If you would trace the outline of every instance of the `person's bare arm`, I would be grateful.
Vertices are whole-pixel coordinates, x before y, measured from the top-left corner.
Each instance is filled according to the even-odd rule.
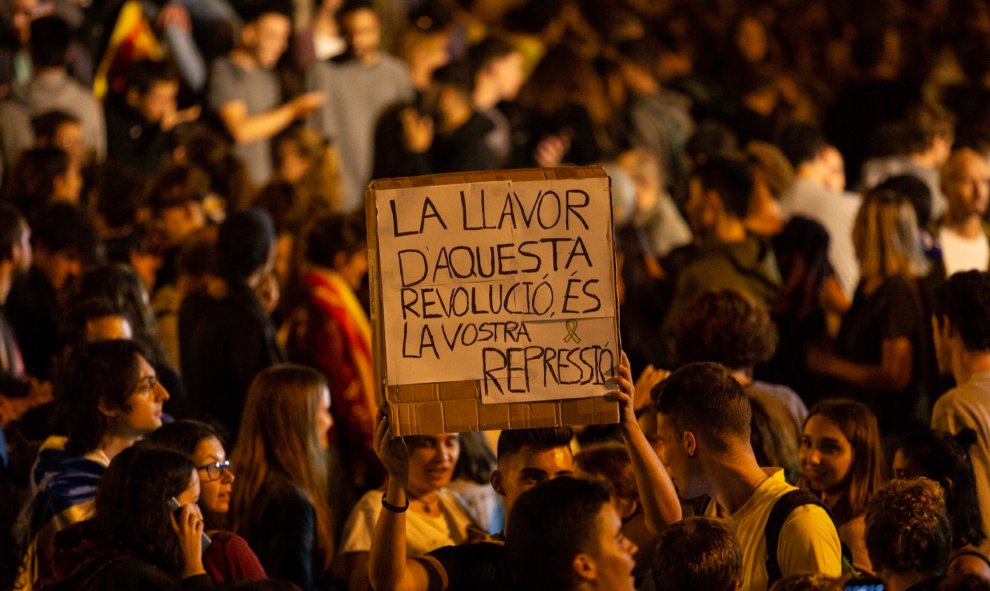
[[[620,388],[608,395],[620,404],[620,425],[625,445],[629,453],[647,528],[655,535],[671,524],[681,519],[681,505],[672,481],[657,454],[638,424],[633,404],[635,390],[628,358],[623,351],[616,376],[610,379]]]
[[[913,348],[909,339],[904,336],[882,340],[881,363],[877,365],[857,363],[831,354],[813,350],[808,354],[808,368],[811,372],[831,376],[860,387],[877,389],[885,391],[901,391],[910,384],[913,370]]]
[[[305,118],[311,112],[324,103],[325,95],[320,92],[310,92],[301,95],[271,110],[253,115],[248,113],[247,103],[240,100],[231,101],[224,104],[217,111],[231,137],[238,143],[248,143],[271,138],[286,128],[295,120]]]
[[[376,591],[444,591],[430,589],[430,578],[425,567],[419,561],[406,559],[406,512],[395,512],[383,507],[375,527],[368,559],[369,577],[372,589]],[[408,500],[406,489],[408,478],[408,451],[402,438],[391,439],[387,414],[380,410],[376,419],[375,450],[389,474],[384,498],[389,504],[400,507],[407,506]]]
[[[345,570],[347,578],[347,587],[348,591],[369,591],[370,587],[368,560],[369,552],[349,552],[344,555],[345,566]]]

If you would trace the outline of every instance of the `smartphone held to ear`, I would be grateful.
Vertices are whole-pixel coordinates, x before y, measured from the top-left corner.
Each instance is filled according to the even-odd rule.
[[[844,591],[885,591],[885,585],[880,579],[872,577],[856,577],[847,581],[844,587]]]
[[[182,515],[182,505],[173,497],[169,499],[169,506],[172,512],[172,514],[177,524],[179,523]],[[201,547],[203,552],[205,552],[212,542],[208,535],[204,531],[201,535]]]

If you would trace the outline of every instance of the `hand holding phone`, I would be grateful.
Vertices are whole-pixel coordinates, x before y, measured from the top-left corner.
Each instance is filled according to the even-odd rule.
[[[184,515],[184,507],[173,497],[169,499],[169,506],[177,526],[181,531]],[[205,553],[205,552],[212,542],[208,535],[203,531],[201,534],[201,551]]]

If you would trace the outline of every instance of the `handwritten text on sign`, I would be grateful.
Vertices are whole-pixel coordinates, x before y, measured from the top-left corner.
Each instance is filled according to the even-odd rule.
[[[382,290],[389,385],[468,380],[482,380],[482,401],[488,403],[586,397],[604,393],[617,361],[610,203],[607,178],[544,181],[503,181],[376,191]]]

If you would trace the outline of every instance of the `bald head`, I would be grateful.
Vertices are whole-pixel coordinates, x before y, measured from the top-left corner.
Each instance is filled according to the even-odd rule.
[[[953,152],[943,167],[941,173],[941,188],[948,202],[949,210],[948,214],[951,220],[964,220],[972,216],[982,216],[986,210],[990,193],[990,167],[985,159],[978,153],[967,148]]]

